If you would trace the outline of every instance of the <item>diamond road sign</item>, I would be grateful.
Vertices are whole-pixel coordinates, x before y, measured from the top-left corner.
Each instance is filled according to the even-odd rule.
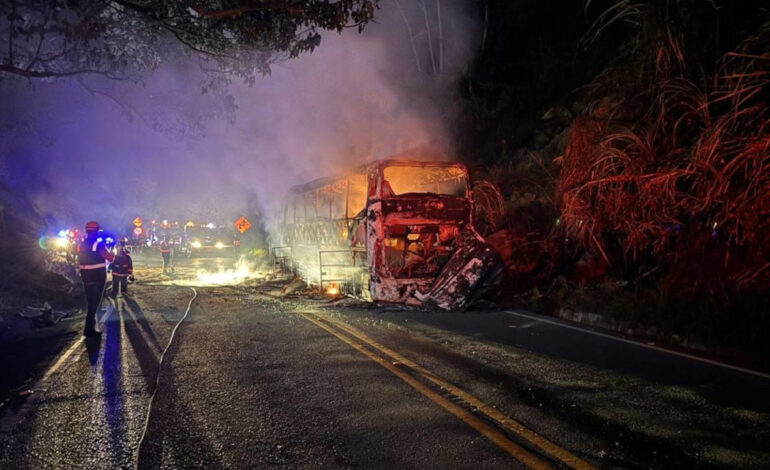
[[[238,220],[234,222],[234,226],[242,233],[243,233],[248,230],[251,226],[250,222],[244,217],[243,216],[238,219]]]
[[[134,223],[135,227],[141,227],[141,226],[143,222],[141,218],[139,217],[138,217],[133,220],[133,225]]]

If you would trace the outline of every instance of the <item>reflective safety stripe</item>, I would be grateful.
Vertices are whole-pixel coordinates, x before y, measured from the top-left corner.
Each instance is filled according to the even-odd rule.
[[[99,239],[92,244],[91,252],[97,252],[98,244],[100,243]]]
[[[98,263],[100,264],[83,265],[79,265],[79,269],[84,270],[96,269],[100,268],[104,268],[106,267],[106,263]]]
[[[117,276],[121,277],[125,277],[129,275],[130,274],[124,273],[119,273],[113,272],[112,275],[113,277]]]

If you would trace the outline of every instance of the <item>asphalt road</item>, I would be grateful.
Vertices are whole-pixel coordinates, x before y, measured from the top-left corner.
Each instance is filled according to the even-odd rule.
[[[180,262],[175,276],[162,276],[155,260],[138,258],[138,282],[130,297],[108,301],[101,341],[78,341],[53,361],[24,405],[6,412],[0,421],[0,469],[96,469],[345,468],[587,468],[770,468],[770,379],[557,325],[531,315],[505,312],[439,313],[277,295],[280,283],[251,280],[239,286],[195,287],[198,295],[165,354],[157,385],[159,359],[193,295],[194,274],[201,270],[230,270],[231,259],[196,259]]]

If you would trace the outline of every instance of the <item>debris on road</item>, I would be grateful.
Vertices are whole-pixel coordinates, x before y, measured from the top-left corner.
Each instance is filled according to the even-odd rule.
[[[296,276],[292,281],[287,284],[280,292],[280,296],[283,297],[287,296],[291,294],[296,293],[305,289],[308,285],[303,280]]]
[[[461,310],[466,308],[486,293],[500,278],[503,273],[504,267],[501,257],[491,247],[471,226],[467,226],[460,232],[458,248],[439,274],[429,290],[425,293],[415,292],[415,297],[425,304],[435,305],[444,310]]]
[[[18,315],[23,318],[33,320],[36,326],[51,326],[56,324],[63,318],[69,315],[67,312],[59,311],[52,308],[50,304],[46,301],[41,308],[29,306],[26,307],[27,314],[18,311]]]

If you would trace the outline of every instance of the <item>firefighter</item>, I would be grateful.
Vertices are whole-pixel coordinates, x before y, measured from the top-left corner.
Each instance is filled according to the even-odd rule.
[[[102,300],[106,279],[106,261],[114,261],[114,255],[108,251],[103,241],[99,236],[100,225],[94,221],[90,221],[85,225],[86,234],[78,245],[77,249],[79,268],[84,287],[87,303],[87,312],[84,331],[84,336],[97,336],[102,334],[96,328],[96,314]]]
[[[111,293],[113,298],[117,297],[119,290],[125,297],[127,294],[127,285],[128,277],[133,274],[132,260],[124,244],[117,247],[117,254],[114,260],[110,265],[110,269],[112,273],[112,289]]]
[[[165,236],[160,242],[159,246],[161,255],[163,260],[163,273],[167,273],[170,268],[171,260],[171,244],[167,240]]]

